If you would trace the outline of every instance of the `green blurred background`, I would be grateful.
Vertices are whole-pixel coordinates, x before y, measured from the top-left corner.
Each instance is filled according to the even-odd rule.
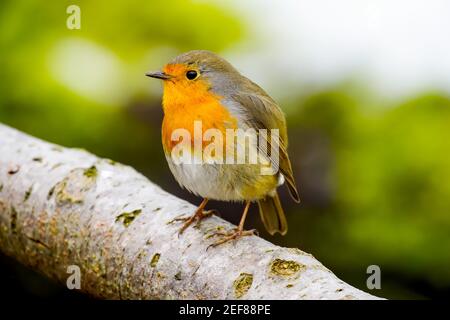
[[[179,53],[193,49],[208,49],[223,55],[275,97],[287,114],[290,142],[289,150],[303,202],[299,205],[292,202],[283,188],[281,197],[291,226],[286,237],[271,237],[264,232],[255,207],[246,228],[257,227],[266,239],[284,246],[298,247],[312,254],[345,281],[366,291],[367,267],[374,264],[381,267],[381,290],[371,290],[373,294],[388,298],[448,298],[450,294],[450,97],[444,85],[417,86],[399,95],[386,95],[370,86],[371,79],[357,68],[339,78],[310,77],[313,67],[296,52],[308,52],[308,43],[299,44],[293,35],[306,30],[301,17],[297,26],[281,24],[278,32],[285,33],[287,40],[282,48],[272,45],[271,23],[263,31],[257,22],[266,19],[283,19],[279,2],[265,2],[264,9],[274,9],[262,17],[261,10],[252,11],[251,5],[239,6],[237,1],[157,1],[139,0],[117,1],[63,1],[3,0],[0,5],[0,121],[40,138],[69,147],[79,147],[134,167],[167,190],[196,204],[200,201],[179,188],[166,165],[160,142],[161,106],[161,84],[144,77],[146,71],[158,68]],[[7,287],[18,295],[75,298],[60,288],[50,284],[2,256],[2,268],[8,275]],[[81,7],[81,30],[69,30],[66,26],[66,7],[75,3]],[[215,202],[211,206],[219,209],[223,217],[236,223],[241,213],[241,206]],[[313,52],[325,66],[333,59],[333,51],[322,59]],[[388,87],[394,82],[382,75],[381,81]],[[335,63],[339,66],[352,58],[345,56]],[[324,20],[310,20],[310,24],[322,25]],[[343,29],[340,35],[341,39],[350,39]]]

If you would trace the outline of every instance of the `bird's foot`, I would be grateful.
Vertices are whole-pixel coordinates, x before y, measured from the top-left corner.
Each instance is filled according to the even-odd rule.
[[[245,236],[249,236],[258,235],[258,233],[256,229],[248,230],[244,230],[237,228],[230,232],[223,232],[219,231],[214,233],[213,236],[218,236],[222,237],[221,239],[214,243],[208,246],[207,250],[211,247],[216,247],[227,242],[238,239]]]
[[[218,214],[218,211],[213,209],[214,210],[204,210],[198,211],[193,215],[189,217],[185,217],[173,219],[171,222],[181,221],[185,222],[181,229],[179,231],[179,235],[180,235],[195,221],[197,221],[195,225],[199,225],[201,221],[202,220],[209,217],[214,214]]]

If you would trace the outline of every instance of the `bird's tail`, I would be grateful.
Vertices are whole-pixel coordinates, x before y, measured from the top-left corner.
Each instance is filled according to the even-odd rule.
[[[259,212],[264,225],[267,231],[273,236],[277,231],[282,235],[286,235],[288,227],[286,218],[277,193],[275,193],[275,196],[266,196],[264,199],[258,200]]]

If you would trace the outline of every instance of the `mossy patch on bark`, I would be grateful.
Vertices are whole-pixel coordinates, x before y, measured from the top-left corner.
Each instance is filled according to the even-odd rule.
[[[84,176],[88,178],[96,178],[98,174],[98,170],[97,170],[96,166],[91,166],[91,167],[85,170],[84,172]]]
[[[151,267],[154,268],[155,268],[159,261],[160,257],[160,253],[155,253],[152,258],[150,264]]]
[[[248,273],[241,273],[237,279],[233,282],[234,294],[236,298],[240,298],[246,294],[251,287],[253,282],[253,275]]]
[[[141,209],[138,209],[131,212],[126,212],[122,213],[116,217],[115,221],[118,222],[118,221],[122,221],[123,225],[126,227],[128,227],[134,220],[142,211]]]
[[[61,181],[55,185],[54,189],[49,191],[49,199],[54,192],[55,196],[55,199],[58,205],[66,205],[81,204],[84,202],[84,198],[87,192],[91,190],[96,184],[96,178],[98,174],[97,168],[93,166],[87,169],[83,168],[78,168],[73,170]]]
[[[273,260],[270,266],[270,273],[274,275],[288,277],[296,275],[301,271],[305,269],[307,267],[295,261],[291,260],[287,260],[277,259],[274,260]]]
[[[67,181],[63,181],[54,189],[57,189],[56,198],[57,203],[60,204],[70,203],[73,204],[79,204],[83,203],[83,199],[74,196],[70,193],[66,191],[67,183]]]

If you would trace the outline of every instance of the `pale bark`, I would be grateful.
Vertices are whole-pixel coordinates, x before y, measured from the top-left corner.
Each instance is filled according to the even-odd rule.
[[[0,124],[0,249],[9,256],[59,282],[66,283],[68,266],[77,265],[81,271],[81,290],[98,298],[127,299],[372,299],[376,298],[341,281],[311,255],[297,249],[283,248],[255,236],[248,237],[214,248],[206,248],[217,239],[211,236],[214,231],[232,229],[233,225],[217,217],[204,219],[198,228],[191,227],[178,237],[180,222],[170,222],[175,218],[192,214],[196,210],[194,206],[167,193],[130,167],[99,158],[82,150],[68,149],[47,143]]]

